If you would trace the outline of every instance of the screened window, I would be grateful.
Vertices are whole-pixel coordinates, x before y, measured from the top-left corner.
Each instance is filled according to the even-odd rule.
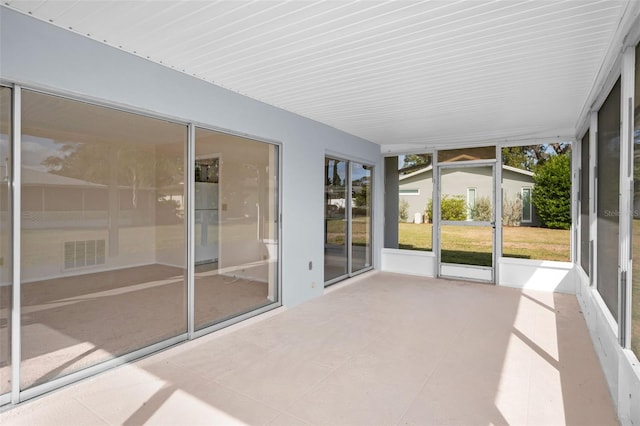
[[[616,320],[618,320],[618,267],[619,245],[619,188],[620,152],[620,109],[621,83],[618,79],[598,113],[597,170],[597,288],[605,303]]]
[[[409,250],[432,251],[432,208],[433,176],[432,153],[418,153],[385,158],[385,247]]]
[[[420,195],[420,189],[414,188],[416,189],[400,189],[399,192],[400,195]]]
[[[556,143],[503,147],[501,152],[502,156],[502,248],[503,256],[516,258],[559,261],[570,261],[571,191],[571,145],[568,141]]]
[[[590,233],[589,228],[590,224],[589,215],[589,181],[590,177],[589,162],[590,149],[589,146],[590,141],[589,130],[581,140],[581,162],[580,185],[580,221],[581,249],[580,260],[582,268],[588,276],[590,273]]]
[[[445,150],[438,151],[438,162],[442,163],[445,162],[451,162],[470,161],[479,160],[496,159],[496,146],[489,146],[487,147],[481,147],[457,149]]]
[[[631,348],[640,360],[640,44],[636,49],[634,108],[634,144],[633,157],[634,161],[633,174],[634,183],[633,214],[632,248],[633,266],[632,273],[631,328]]]

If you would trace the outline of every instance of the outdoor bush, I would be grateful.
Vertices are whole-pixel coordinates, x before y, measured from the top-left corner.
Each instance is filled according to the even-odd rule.
[[[442,196],[441,203],[441,216],[443,220],[466,220],[467,214],[466,216],[467,208],[464,197],[459,195],[450,196],[446,194]],[[429,221],[433,223],[433,204],[431,198],[427,205],[426,215],[429,217]]]
[[[537,168],[534,177],[534,181],[535,185],[533,190],[532,201],[537,210],[537,213],[544,227],[555,229],[569,229],[571,224],[571,180],[570,159],[568,155],[558,155],[551,157],[543,164]]]
[[[400,200],[399,205],[399,221],[402,222],[407,222],[409,215],[408,213],[409,205],[408,201],[403,199],[404,200]]]
[[[475,207],[471,211],[471,216],[474,221],[492,221],[492,207],[490,199],[487,197],[481,197],[476,200]]]
[[[519,194],[512,200],[505,199],[503,203],[502,221],[504,226],[519,226],[522,216],[523,207],[521,197]]]

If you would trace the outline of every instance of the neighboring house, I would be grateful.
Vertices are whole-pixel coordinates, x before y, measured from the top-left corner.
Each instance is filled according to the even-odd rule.
[[[476,201],[483,197],[491,198],[493,178],[489,167],[470,167],[462,169],[443,169],[442,174],[441,191],[442,195],[455,196],[462,196],[471,210]],[[532,191],[534,186],[533,173],[529,171],[509,166],[502,165],[503,206],[521,199],[522,205],[522,212],[519,219],[519,223],[524,226],[540,226],[540,220],[531,201]],[[399,187],[400,202],[406,201],[408,205],[408,221],[412,222],[416,213],[424,214],[433,193],[432,166],[429,166],[404,174],[400,170]]]

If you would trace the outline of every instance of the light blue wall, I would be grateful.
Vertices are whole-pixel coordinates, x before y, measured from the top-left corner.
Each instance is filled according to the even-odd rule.
[[[257,101],[85,37],[0,6],[0,78],[4,81],[52,91],[162,115],[276,141],[282,144],[283,159],[282,168],[283,216],[282,265],[283,301],[286,306],[292,306],[323,293],[323,194],[324,154],[328,152],[362,160],[376,166],[375,183],[381,183],[380,146],[319,123]],[[374,241],[382,240],[381,226],[374,226]],[[314,270],[308,271],[309,261],[313,262]],[[378,196],[376,207],[382,203]],[[383,223],[377,217],[376,224]]]

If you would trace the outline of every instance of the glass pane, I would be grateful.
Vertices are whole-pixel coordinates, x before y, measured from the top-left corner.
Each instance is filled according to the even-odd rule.
[[[570,261],[571,191],[571,145],[568,141],[561,143],[503,147],[501,151],[502,157],[502,250],[505,257],[541,260]]]
[[[440,214],[441,220],[446,221],[466,222],[471,209],[469,221],[480,222],[491,222],[493,218],[493,199],[494,177],[492,165],[473,167],[447,168],[441,169],[440,176],[441,199]],[[493,249],[493,226],[442,225],[440,235],[441,263],[463,264],[492,267]],[[469,206],[467,196],[472,186],[475,199],[474,206]],[[431,204],[427,210],[433,210]]]
[[[584,271],[587,275],[590,273],[589,258],[590,237],[589,230],[589,181],[590,177],[589,164],[589,148],[590,138],[588,130],[581,142],[581,163],[580,202],[581,210],[580,208],[581,238],[581,265]]]
[[[636,49],[634,108],[634,166],[633,170],[634,188],[633,211],[632,256],[633,254],[632,287],[631,328],[631,348],[640,360],[640,44]]]
[[[12,175],[11,128],[12,90],[5,87],[0,87],[0,395],[11,391],[11,316],[13,276],[12,269],[12,240],[11,236],[12,224],[12,199],[11,195]]]
[[[371,199],[372,167],[356,163],[351,163],[352,204],[351,208],[352,214],[352,273],[372,266],[371,255],[372,257],[371,236]]]
[[[598,113],[597,170],[597,266],[597,288],[603,299],[616,320],[618,316],[618,265],[619,243],[619,186],[620,152],[620,82],[619,79],[607,98]]]
[[[23,90],[22,130],[22,222],[21,233],[22,255],[22,345],[21,388],[27,388],[184,333],[187,329],[185,263],[186,254],[184,208],[185,152],[187,137],[186,126],[84,103]]]
[[[459,264],[491,267],[493,264],[493,228],[490,226],[467,226],[441,225],[441,263]]]
[[[195,254],[195,327],[200,329],[268,305],[278,300],[277,276],[278,252],[278,146],[245,138],[197,128],[195,144],[195,227],[194,232]]]
[[[522,188],[522,203],[523,207],[522,212],[522,222],[531,222],[532,218],[531,192],[531,188]]]
[[[342,160],[325,158],[325,235],[324,278],[325,282],[347,274],[347,217],[346,204],[347,162]]]
[[[399,194],[398,225],[398,248],[411,250],[432,251],[432,212],[429,208],[432,202],[433,190],[433,177],[432,154],[428,153],[403,155],[399,157],[398,180],[395,184]]]
[[[467,220],[473,220],[473,216],[476,211],[476,189],[474,188],[467,188]]]
[[[489,146],[487,147],[466,148],[460,149],[444,150],[438,151],[438,162],[454,162],[478,160],[495,159],[496,157],[496,146]]]
[[[493,220],[493,167],[483,166],[476,167],[446,168],[441,170],[441,220],[450,221],[475,221],[488,222]],[[431,218],[433,207],[430,201],[427,206],[427,214]],[[473,205],[470,204],[469,193],[473,194]]]

